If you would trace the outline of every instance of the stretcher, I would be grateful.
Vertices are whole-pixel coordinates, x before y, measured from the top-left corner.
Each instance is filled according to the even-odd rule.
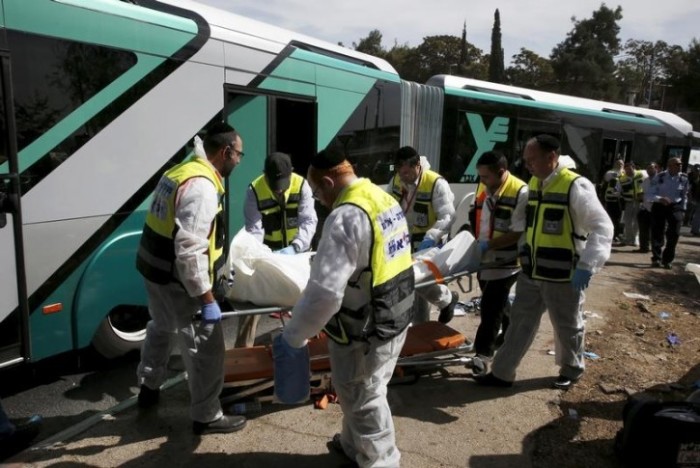
[[[414,379],[421,374],[450,366],[471,366],[472,357],[468,355],[473,349],[473,343],[458,331],[442,323],[432,321],[410,326],[395,371],[396,379]],[[254,398],[258,401],[269,401],[274,398],[269,394],[274,385],[274,363],[271,345],[228,349],[225,354],[224,375],[224,385],[228,389],[221,403],[228,404],[241,399]],[[309,340],[310,367],[312,388],[317,392],[330,391],[330,360],[328,352],[328,339],[323,333]],[[279,307],[267,307],[258,309],[240,310],[222,313],[224,317],[258,314],[260,315],[286,310]],[[426,281],[416,285],[417,288],[439,283],[446,283],[471,274],[465,271],[457,274]],[[284,325],[284,315],[280,313],[280,319]]]

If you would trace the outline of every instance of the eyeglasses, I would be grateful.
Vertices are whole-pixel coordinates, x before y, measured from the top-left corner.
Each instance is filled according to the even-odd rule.
[[[232,151],[233,155],[234,155],[238,154],[240,158],[243,158],[245,154],[243,151],[241,151],[237,150],[233,145],[229,145],[228,148]]]

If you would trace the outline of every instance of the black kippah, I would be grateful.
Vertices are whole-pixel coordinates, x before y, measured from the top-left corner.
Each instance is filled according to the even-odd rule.
[[[321,151],[312,158],[310,163],[313,168],[326,170],[337,166],[346,160],[344,154],[339,150],[335,148],[328,148]]]

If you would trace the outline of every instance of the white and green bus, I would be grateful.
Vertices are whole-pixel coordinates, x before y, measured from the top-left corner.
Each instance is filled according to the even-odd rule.
[[[538,98],[535,92],[454,77],[436,76],[426,85],[403,81],[387,61],[187,0],[0,0],[0,285],[0,367],[44,358],[92,344],[106,356],[117,356],[141,345],[147,317],[145,289],[135,267],[135,254],[151,193],[162,171],[190,156],[192,138],[215,120],[227,120],[243,135],[246,157],[227,182],[228,233],[242,227],[242,203],[247,184],[261,172],[265,155],[275,150],[290,153],[296,171],[304,175],[311,155],[332,143],[342,145],[361,175],[385,185],[391,176],[392,153],[402,145],[413,144],[452,184],[459,197],[473,190],[475,181],[474,161],[484,150],[502,149],[517,168],[525,138],[544,131],[559,136],[585,176],[597,178],[613,153],[637,159],[682,153],[686,159],[690,152],[689,125],[671,114],[642,110],[587,107],[575,98],[560,97],[558,103]]]

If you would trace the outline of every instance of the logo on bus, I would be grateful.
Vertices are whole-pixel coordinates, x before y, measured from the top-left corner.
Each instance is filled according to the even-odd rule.
[[[469,164],[462,177],[462,180],[468,182],[475,182],[477,177],[476,166],[476,162],[483,153],[494,149],[496,143],[504,142],[508,141],[509,118],[503,117],[496,117],[491,123],[488,130],[481,115],[468,112],[465,112],[467,120],[477,148]]]

